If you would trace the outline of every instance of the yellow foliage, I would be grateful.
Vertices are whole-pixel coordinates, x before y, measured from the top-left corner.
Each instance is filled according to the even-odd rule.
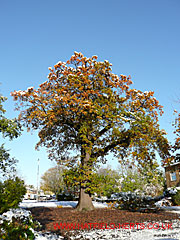
[[[60,205],[57,205],[57,208],[62,208],[64,206]]]
[[[106,204],[109,206],[105,208],[109,209],[115,209],[116,207],[115,206],[117,202],[115,201],[114,202],[110,202]]]

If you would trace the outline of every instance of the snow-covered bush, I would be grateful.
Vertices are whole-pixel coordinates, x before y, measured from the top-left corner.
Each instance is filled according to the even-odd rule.
[[[167,189],[167,193],[172,194],[170,195],[175,195],[177,193],[177,189],[176,188],[172,188],[168,190]]]
[[[157,184],[153,183],[149,183],[142,185],[142,191],[143,191],[145,195],[149,195],[153,197],[156,196],[158,196],[160,192],[161,193],[162,193],[164,188],[164,186],[162,184],[156,183]]]
[[[31,240],[35,239],[34,232],[34,230],[33,229],[38,227],[39,225],[38,223],[33,221],[32,218],[30,211],[25,210],[21,209],[12,209],[0,215],[0,239],[9,240]]]
[[[160,207],[158,208],[165,206],[172,206],[172,202],[168,199],[164,198],[163,199],[155,203],[156,207]]]
[[[142,208],[157,208],[159,207],[156,203],[164,198],[169,197],[174,198],[176,195],[178,200],[180,200],[180,190],[179,193],[172,189],[170,190],[167,189],[162,195],[156,196],[153,197],[149,195],[149,196],[144,193],[139,193],[138,191],[132,192],[122,192],[118,194],[117,199],[117,203],[119,204],[118,208],[122,209],[133,210],[138,210]],[[178,193],[178,195],[176,194]]]
[[[154,198],[150,196],[144,195],[146,194],[141,194],[141,195],[135,192],[121,192],[119,195],[118,201],[116,202],[120,205],[119,206],[118,208],[122,209],[131,210],[138,210],[142,208],[152,208],[156,207],[155,204],[155,202],[159,200],[159,198],[155,197]]]

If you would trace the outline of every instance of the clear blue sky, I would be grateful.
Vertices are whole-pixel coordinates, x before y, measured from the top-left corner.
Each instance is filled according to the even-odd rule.
[[[0,8],[0,83],[1,81],[0,91],[4,96],[8,97],[8,102],[4,105],[7,111],[7,117],[14,118],[18,113],[14,111],[14,105],[10,92],[16,90],[24,90],[31,86],[38,87],[39,84],[45,81],[48,73],[48,67],[53,66],[58,60],[65,61],[70,58],[74,51],[79,51],[88,57],[94,55],[98,55],[100,61],[107,59],[113,64],[113,72],[117,74],[131,75],[134,83],[133,87],[143,91],[148,90],[154,90],[156,97],[164,107],[165,114],[160,121],[161,128],[164,128],[168,133],[168,137],[171,141],[173,137],[171,123],[173,119],[173,108],[180,110],[180,105],[176,102],[180,96],[180,0],[153,0],[149,1],[139,0],[96,0],[86,1],[34,0],[28,1],[20,0],[12,1],[1,1]],[[9,143],[7,139],[1,139],[11,151],[11,155],[19,159],[18,170],[25,179],[27,183],[36,185],[37,161],[38,156],[40,159],[40,175],[53,164],[48,160],[45,150],[38,152],[33,149],[37,140],[37,134],[32,135],[24,131],[20,138]]]

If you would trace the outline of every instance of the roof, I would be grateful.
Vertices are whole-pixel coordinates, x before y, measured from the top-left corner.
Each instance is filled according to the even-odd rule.
[[[177,162],[166,166],[164,166],[165,168],[168,167],[180,164],[180,162]]]

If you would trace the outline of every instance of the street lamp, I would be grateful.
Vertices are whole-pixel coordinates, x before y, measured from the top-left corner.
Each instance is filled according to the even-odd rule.
[[[37,175],[37,197],[36,199],[38,202],[39,198],[39,164],[40,162],[39,157],[37,161],[38,161]]]

